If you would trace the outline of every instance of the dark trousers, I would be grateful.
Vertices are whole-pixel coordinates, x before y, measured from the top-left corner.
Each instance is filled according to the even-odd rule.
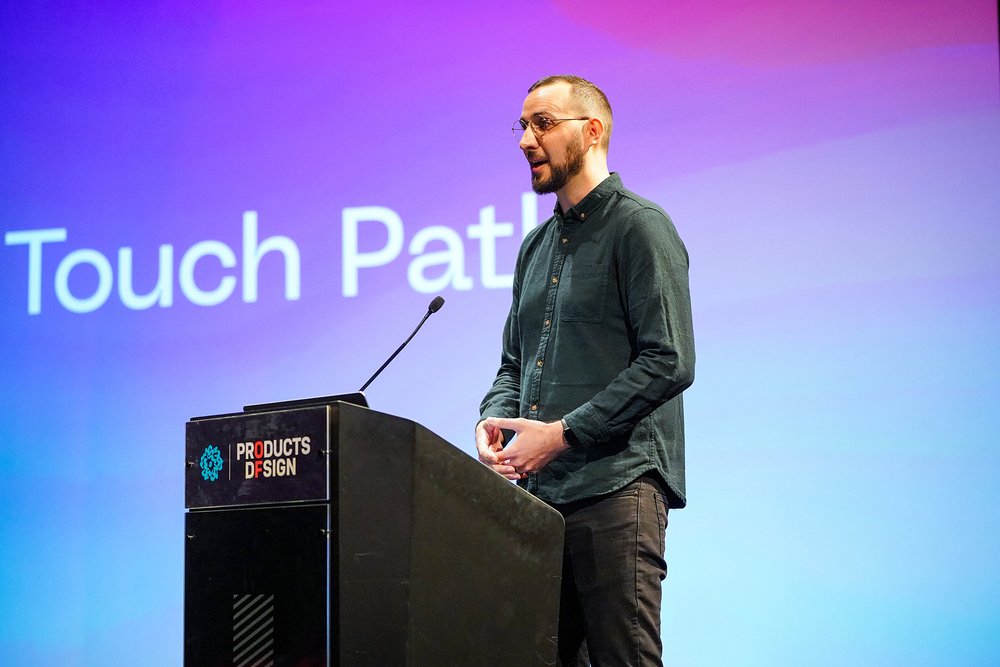
[[[665,492],[655,472],[640,477],[617,492],[596,498],[555,506],[563,515],[566,525],[558,648],[562,667],[635,667],[662,664],[662,645],[660,635],[661,584],[667,568],[664,558],[664,541],[668,510]]]

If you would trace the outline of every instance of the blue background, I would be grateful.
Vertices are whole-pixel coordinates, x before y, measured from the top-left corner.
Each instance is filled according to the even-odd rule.
[[[616,111],[610,163],[629,187],[665,207],[689,248],[698,358],[696,383],[687,394],[689,508],[670,515],[663,635],[672,665],[991,665],[1000,662],[998,424],[1000,311],[1000,109],[996,5],[989,2],[627,2],[611,7],[595,2],[381,4],[368,8],[318,2],[7,3],[0,11],[0,228],[0,351],[0,663],[20,665],[175,665],[182,657],[183,424],[190,416],[235,410],[244,404],[354,390],[413,328],[433,294],[418,291],[407,278],[412,236],[437,224],[456,230],[472,289],[440,288],[448,302],[368,393],[372,407],[419,421],[471,454],[478,403],[495,373],[509,290],[483,287],[479,243],[467,234],[487,205],[516,232],[496,245],[498,271],[511,272],[530,174],[509,133],[529,83],[548,73],[577,72],[603,87]],[[358,296],[343,296],[342,211],[357,206],[388,206],[404,221],[404,250],[388,265],[360,270]],[[114,290],[92,313],[70,313],[56,296],[56,267],[79,249],[97,250],[113,267]],[[241,219],[256,210],[260,237],[290,237],[301,252],[301,298],[286,300],[283,259],[272,253],[260,261],[258,301],[243,302]],[[236,277],[235,294],[217,306],[193,305],[178,285],[177,266],[186,249],[205,239],[225,242],[239,259],[233,270],[208,257],[196,266],[195,282],[208,291],[227,275]],[[118,298],[118,249],[133,248],[136,292],[152,290],[160,245],[172,245],[173,306],[132,310]],[[65,228],[67,240],[42,246],[40,313],[28,313],[28,247],[11,242],[10,232]],[[97,270],[83,263],[69,272],[69,293],[84,300],[97,290]],[[379,223],[362,223],[362,251],[373,252],[387,242]],[[538,220],[544,219],[555,198],[539,197]]]

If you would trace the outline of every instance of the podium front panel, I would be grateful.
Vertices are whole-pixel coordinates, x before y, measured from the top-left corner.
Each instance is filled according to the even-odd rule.
[[[253,508],[188,512],[185,523],[185,666],[198,667],[265,665],[307,667],[329,665],[330,592],[336,593],[336,580],[331,581],[329,517],[329,505],[298,505],[289,507]]]

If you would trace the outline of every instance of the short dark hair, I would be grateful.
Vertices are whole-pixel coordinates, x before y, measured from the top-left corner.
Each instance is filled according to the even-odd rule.
[[[560,82],[565,82],[571,84],[571,93],[573,101],[580,106],[582,111],[602,120],[605,131],[601,142],[603,150],[608,151],[613,122],[612,111],[609,101],[603,91],[590,81],[576,75],[551,75],[540,79],[530,86],[529,93],[541,87],[550,85]]]

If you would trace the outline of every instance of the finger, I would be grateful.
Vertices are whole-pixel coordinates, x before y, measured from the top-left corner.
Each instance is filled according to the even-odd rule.
[[[499,462],[498,450],[491,443],[484,439],[477,437],[476,440],[476,447],[479,460],[485,463],[492,464]]]
[[[530,472],[534,472],[536,467],[531,460],[527,460],[516,450],[512,452],[515,448],[516,443],[506,449],[498,457],[498,464],[501,466],[507,466],[512,471],[520,475],[525,475]]]
[[[490,444],[496,448],[502,449],[504,445],[505,439],[503,432],[498,428],[496,429],[491,429],[490,439]]]
[[[531,472],[535,472],[532,466],[528,464],[510,464],[509,462],[501,460],[499,465],[503,466],[505,465],[511,470],[516,473],[520,475],[526,475]]]
[[[497,446],[496,439],[489,437],[484,428],[477,428],[475,440],[478,455],[480,460],[485,463],[496,463],[497,459],[496,452],[503,448]]]
[[[491,443],[494,443],[501,448],[504,446],[506,438],[504,432],[498,427],[489,427],[488,430]]]
[[[481,439],[486,440],[493,440],[495,429],[489,427],[485,419],[479,422],[478,422],[475,428],[475,436],[477,440]]]
[[[502,430],[504,429],[519,432],[523,427],[523,425],[526,420],[519,418],[514,419],[510,418],[502,418],[490,417],[485,420],[486,426]]]
[[[492,463],[497,456],[496,451],[489,444],[477,439],[476,444],[477,453],[480,459],[481,460],[490,459]]]
[[[521,473],[515,469],[513,466],[501,464],[495,464],[490,467],[498,473],[510,479],[518,479]]]
[[[500,450],[495,450],[489,447],[478,447],[479,460],[484,463],[492,465],[495,465],[500,463],[498,452]]]

